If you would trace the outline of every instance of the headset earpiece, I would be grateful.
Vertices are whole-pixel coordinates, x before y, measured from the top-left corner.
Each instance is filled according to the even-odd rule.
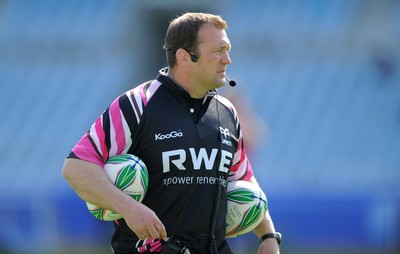
[[[191,57],[191,61],[193,62],[197,62],[198,58],[196,55],[192,54],[189,53],[190,57]]]
[[[198,58],[197,55],[193,54],[191,54],[189,50],[185,49],[184,49],[190,56],[192,62],[197,62]]]

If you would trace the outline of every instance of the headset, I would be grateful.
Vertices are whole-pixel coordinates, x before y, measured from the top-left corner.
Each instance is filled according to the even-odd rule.
[[[194,54],[191,54],[189,50],[185,49],[190,56],[192,62],[197,62],[198,60],[198,56]],[[227,79],[229,84],[231,87],[235,87],[236,85],[236,80],[235,82],[232,78],[231,80],[225,73],[225,78]]]
[[[192,63],[193,62],[197,62],[198,58],[198,56],[194,54],[192,54],[188,51],[187,51],[189,54],[191,58]]]

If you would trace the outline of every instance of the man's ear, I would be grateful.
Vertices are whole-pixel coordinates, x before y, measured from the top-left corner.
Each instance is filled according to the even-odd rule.
[[[177,50],[176,55],[176,60],[179,65],[186,65],[190,63],[191,62],[189,53],[185,50],[181,48]]]

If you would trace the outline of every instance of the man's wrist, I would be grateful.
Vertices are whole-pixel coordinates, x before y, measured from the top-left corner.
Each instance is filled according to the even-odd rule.
[[[277,232],[273,233],[269,233],[263,234],[260,238],[260,245],[264,240],[269,239],[275,239],[277,241],[278,245],[280,245],[282,241],[282,238],[281,233]]]

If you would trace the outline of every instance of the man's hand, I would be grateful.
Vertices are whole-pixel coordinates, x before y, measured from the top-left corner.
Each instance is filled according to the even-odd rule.
[[[138,202],[133,202],[131,211],[125,212],[125,214],[121,214],[124,218],[127,224],[134,233],[142,240],[146,238],[162,239],[167,240],[167,235],[165,227],[155,213],[151,209],[144,205]]]

